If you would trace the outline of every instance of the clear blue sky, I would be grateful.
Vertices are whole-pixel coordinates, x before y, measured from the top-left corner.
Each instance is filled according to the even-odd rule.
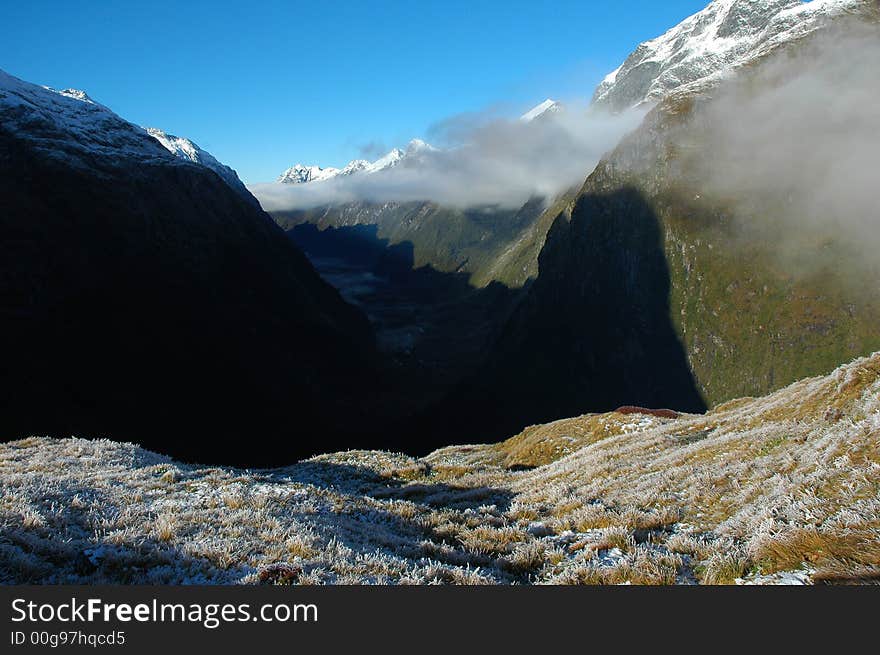
[[[708,0],[538,1],[367,1],[357,2],[163,1],[146,2],[3,0],[0,28],[0,68],[25,80],[60,88],[80,88],[130,121],[188,137],[236,169],[246,182],[269,181],[295,161],[338,166],[359,155],[367,143],[391,147],[428,134],[431,125],[455,114],[500,107],[515,115],[548,98],[587,101],[597,83],[641,41],[652,38],[708,4]]]

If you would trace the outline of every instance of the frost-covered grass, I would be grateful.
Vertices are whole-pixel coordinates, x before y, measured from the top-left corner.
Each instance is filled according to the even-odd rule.
[[[321,456],[284,468],[256,471],[184,465],[133,445],[101,440],[33,438],[0,446],[0,582],[151,583],[604,584],[873,582],[880,579],[880,353],[843,366],[829,376],[801,381],[767,397],[729,402],[706,414],[667,418],[641,414],[588,415],[533,427],[502,444],[447,447],[421,459],[385,452],[353,451]]]

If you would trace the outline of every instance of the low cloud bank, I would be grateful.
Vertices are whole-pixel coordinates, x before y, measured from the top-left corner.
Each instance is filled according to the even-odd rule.
[[[444,146],[435,151],[423,151],[408,157],[393,168],[366,175],[354,175],[306,184],[255,184],[248,186],[267,211],[298,209],[357,201],[380,202],[431,201],[447,206],[466,207],[481,205],[520,206],[532,196],[552,197],[585,180],[604,153],[613,148],[622,136],[636,127],[644,115],[643,110],[614,115],[599,112],[569,110],[542,116],[531,122],[466,115],[451,118],[431,128],[431,141]]]
[[[826,235],[876,260],[880,251],[880,205],[877,192],[880,157],[880,43],[876,27],[831,34],[795,54],[785,54],[761,69],[759,73],[730,85],[707,107],[707,131],[700,131],[697,164],[704,190],[733,200],[743,216],[752,217],[754,228],[778,228],[785,241],[811,235]]]

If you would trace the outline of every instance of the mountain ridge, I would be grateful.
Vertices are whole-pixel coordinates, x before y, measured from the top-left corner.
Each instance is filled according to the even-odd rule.
[[[324,168],[317,165],[305,165],[299,162],[286,170],[275,180],[280,183],[299,184],[324,181],[341,176],[363,173],[374,173],[391,168],[401,163],[408,163],[407,160],[417,160],[418,156],[438,149],[417,137],[410,140],[404,149],[395,147],[377,160],[371,162],[363,159],[354,159],[342,168],[328,167]],[[519,121],[526,123],[564,110],[563,105],[555,100],[548,98],[520,116]]]
[[[219,175],[223,181],[251,204],[258,204],[232,168],[223,164],[189,139],[172,135],[158,128],[140,127],[121,118],[105,106],[93,100],[86,92],[76,89],[56,90],[50,87],[29,83],[0,70],[0,93],[7,110],[5,114],[5,126],[25,138],[30,138],[29,133],[39,121],[57,127],[56,133],[40,145],[39,138],[32,139],[50,156],[64,156],[75,158],[93,153],[104,156],[131,159],[147,163],[154,159],[162,161],[164,153],[151,145],[151,139],[180,161],[203,166]],[[66,139],[59,136],[64,132],[71,136]],[[150,140],[141,139],[142,135],[148,136]]]
[[[307,259],[251,197],[241,193],[203,162],[173,154],[149,133],[78,93],[51,91],[1,73],[0,90],[0,336],[8,345],[0,377],[0,428],[5,439],[26,434],[108,433],[119,439],[136,439],[186,458],[207,452],[223,458],[241,450],[240,435],[258,423],[277,438],[271,448],[301,455],[322,450],[329,439],[344,444],[350,419],[363,426],[363,378],[375,380],[374,337],[367,319],[321,279]],[[258,449],[249,453],[255,461],[270,457]],[[308,427],[323,424],[320,438]]]
[[[857,11],[871,4],[870,0],[812,0],[806,3],[799,0],[714,0],[706,8],[687,18],[660,36],[640,44],[615,71],[608,74],[593,93],[592,105],[618,111],[641,104],[655,102],[675,92],[687,94],[717,83],[731,72],[770,53],[777,48],[801,39],[825,27],[834,19]]]
[[[356,159],[351,161],[342,168],[322,167],[314,165],[308,166],[298,163],[284,171],[277,179],[277,183],[292,184],[302,184],[327,181],[335,178],[353,175],[371,174],[387,170],[399,165],[417,161],[418,157],[424,153],[437,150],[433,146],[419,139],[411,139],[405,149],[394,148],[379,158],[371,162],[364,159]]]

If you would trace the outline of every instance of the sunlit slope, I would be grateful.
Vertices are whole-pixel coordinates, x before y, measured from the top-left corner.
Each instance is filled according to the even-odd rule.
[[[841,367],[828,376],[803,380],[764,398],[736,400],[703,415],[659,416],[634,410],[567,419],[529,429],[502,444],[448,447],[420,460],[392,453],[355,451],[317,457],[289,467],[259,471],[187,466],[131,445],[106,441],[30,439],[0,446],[0,525],[0,574],[5,582],[406,583],[584,583],[868,582],[880,579],[880,352]]]

